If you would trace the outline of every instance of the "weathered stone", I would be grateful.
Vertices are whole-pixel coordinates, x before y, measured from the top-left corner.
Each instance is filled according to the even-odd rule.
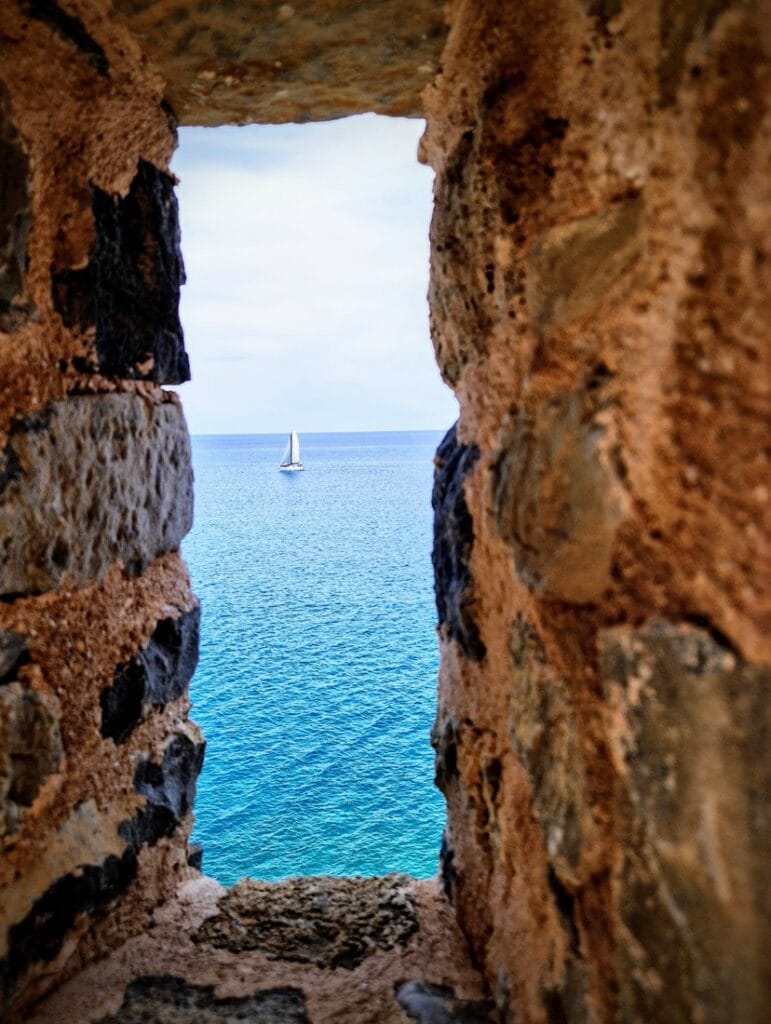
[[[45,893],[39,898],[25,918],[10,928],[7,939],[7,953],[0,963],[0,1012],[8,1005],[18,981],[27,968],[36,962],[52,960],[60,951],[67,935],[79,914],[99,914],[129,888],[137,873],[137,859],[135,850],[128,847],[122,856],[110,855],[99,865],[85,865],[55,881]]]
[[[663,107],[674,104],[688,58],[688,50],[695,38],[707,35],[721,12],[731,6],[731,0],[681,0],[676,4],[667,4],[662,9],[660,26],[661,56],[658,66],[659,100]]]
[[[11,631],[0,629],[0,685],[12,678],[17,667],[28,658],[25,638]]]
[[[472,472],[480,451],[473,445],[460,445],[457,440],[455,425],[448,432],[437,450],[432,502],[434,513],[434,533],[432,558],[439,625],[447,624],[450,634],[471,659],[480,660],[485,656],[485,648],[473,615],[473,586],[469,565],[474,536],[474,524],[464,495],[464,480]]]
[[[623,949],[626,966],[622,1004],[625,1017],[674,1023],[700,1017],[709,1021],[761,1019],[765,988],[771,980],[765,946],[750,917],[734,912],[748,901],[771,926],[771,911],[763,853],[771,842],[769,739],[771,735],[771,672],[748,665],[722,641],[700,628],[657,621],[644,629],[620,627],[603,631],[598,638],[608,703],[627,722],[627,730],[618,737],[617,756],[623,767],[617,816],[628,841],[622,875],[621,912],[629,938]],[[746,878],[753,880],[753,894],[743,892]]]
[[[105,688],[100,695],[102,714],[101,733],[119,743],[124,742],[136,726],[153,708],[157,709],[178,698],[186,692],[198,662],[200,605],[176,618],[167,618],[159,622],[147,646],[128,662],[118,667],[110,687]]]
[[[181,253],[177,202],[172,178],[142,159],[127,196],[114,197],[92,186],[92,205],[96,235],[89,262],[84,269],[60,271],[53,279],[54,302],[66,325],[83,331],[95,330],[95,365],[82,360],[77,364],[81,371],[96,370],[107,376],[150,380],[162,384],[179,384],[191,378],[178,309],[180,292],[185,276]]]
[[[167,975],[138,977],[127,987],[121,1007],[117,1013],[103,1018],[99,1024],[146,1024],[151,1021],[155,1024],[211,1024],[247,1021],[251,1024],[308,1024],[302,990],[290,987],[263,989],[243,998],[215,998],[213,987],[194,985],[181,978]]]
[[[62,747],[57,715],[42,695],[18,682],[12,682],[0,687],[0,837],[17,830],[22,809],[31,806],[44,780],[59,769],[62,756]]]
[[[520,616],[512,624],[510,638],[512,669],[509,720],[512,744],[529,779],[537,817],[550,856],[570,872],[577,868],[581,855],[584,804],[583,763],[570,691],[566,683],[549,663],[542,643],[535,628]]]
[[[29,192],[30,178],[29,161],[13,123],[6,89],[0,81],[0,166],[2,170],[0,181],[0,331],[11,332],[32,312],[32,307],[24,295],[27,253],[27,238],[32,221]]]
[[[219,902],[220,913],[206,920],[195,934],[195,939],[235,953],[254,950],[278,959],[314,964],[321,967],[354,969],[375,951],[405,946],[418,929],[415,900],[410,879],[400,874],[381,878],[294,878],[279,884],[242,880],[226,892]]]
[[[116,0],[114,7],[165,75],[168,99],[183,124],[270,123],[327,120],[369,111],[400,116],[421,116],[420,93],[436,73],[446,33],[443,4],[437,0],[417,0],[406,7],[400,0],[343,0],[286,4],[247,0],[202,6],[181,5],[173,0]]]
[[[545,334],[589,314],[601,304],[613,284],[634,262],[641,252],[643,241],[641,235],[643,204],[639,196],[620,201],[597,214],[551,228],[534,241],[529,252],[526,293],[534,324]]]
[[[121,837],[131,848],[138,849],[143,845],[154,845],[161,838],[173,834],[179,824],[192,808],[195,795],[197,778],[203,766],[205,743],[197,744],[184,735],[175,735],[167,745],[160,764],[147,760],[140,761],[135,771],[134,786],[136,792],[147,798],[146,804],[130,819],[121,823],[118,830]]]
[[[502,536],[511,544],[520,579],[536,593],[578,603],[598,601],[609,583],[614,542],[624,515],[625,497],[605,443],[606,428],[596,419],[594,397],[584,392],[556,396],[530,411],[523,408],[503,442],[502,455],[497,466],[496,511]]]
[[[100,75],[107,76],[109,71],[109,63],[103,49],[88,32],[80,18],[67,12],[56,0],[18,0],[20,7],[27,16],[45,23],[54,32],[73,46]]]
[[[127,393],[72,398],[52,404],[43,415],[17,421],[0,462],[0,575],[0,595],[46,591],[66,579],[76,584],[101,577],[108,566],[118,559],[135,572],[161,553],[176,550],[192,524],[192,475],[189,438],[180,406],[172,401],[157,405]]]
[[[397,1001],[409,1018],[424,1024],[491,1024],[496,1020],[492,1003],[466,1000],[456,997],[452,988],[421,982],[411,981],[401,985],[396,994]]]

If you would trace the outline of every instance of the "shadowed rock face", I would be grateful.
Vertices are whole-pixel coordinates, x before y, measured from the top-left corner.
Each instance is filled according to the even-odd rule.
[[[377,879],[296,878],[278,885],[244,880],[233,886],[219,902],[220,914],[203,922],[195,939],[232,952],[257,951],[286,960],[314,964],[320,967],[354,969],[376,950],[388,950],[405,945],[418,928],[415,902],[407,876],[395,875]]]
[[[177,202],[172,178],[142,159],[127,196],[114,197],[92,185],[92,205],[96,237],[87,266],[81,270],[64,270],[55,275],[53,283],[54,304],[68,327],[95,331],[95,365],[80,358],[77,366],[82,372],[97,371],[107,376],[149,380],[163,384],[180,384],[191,378],[178,311],[180,288],[186,279],[181,254]]]
[[[17,830],[22,809],[31,806],[44,780],[59,768],[63,756],[57,711],[45,697],[17,681],[0,685],[0,837]]]
[[[2,172],[0,183],[0,331],[12,331],[31,313],[32,308],[24,296],[27,237],[32,221],[29,191],[30,170],[26,154],[12,119],[6,89],[0,81],[0,165]]]
[[[126,990],[122,1006],[116,1014],[102,1018],[101,1024],[145,1024],[150,1021],[160,1024],[228,1024],[235,1021],[248,1021],[252,1024],[308,1024],[303,994],[298,990],[288,987],[262,990],[242,998],[214,998],[214,988],[194,985],[174,976],[162,975],[138,978],[131,983]]]
[[[439,625],[447,624],[450,636],[454,638],[469,657],[478,660],[484,657],[485,651],[473,613],[472,583],[469,566],[474,533],[474,525],[464,494],[464,480],[473,469],[480,453],[474,445],[460,445],[456,435],[457,426],[452,426],[437,450],[432,502],[434,513],[434,537],[432,555],[435,583],[435,591]]]
[[[403,116],[421,116],[420,94],[436,72],[446,33],[443,4],[438,0],[417,0],[406,6],[399,0],[300,0],[292,4],[246,0],[204,5],[179,4],[176,0],[117,0],[113,6],[163,72],[167,85],[167,98],[182,124],[271,123],[327,120],[367,111]]]
[[[197,778],[203,766],[205,743],[195,743],[186,736],[178,735],[172,738],[164,750],[162,761],[143,760],[138,763],[134,778],[134,787],[137,793],[148,798],[146,803],[131,819],[121,823],[118,830],[121,837],[131,848],[137,849],[144,844],[153,845],[161,838],[172,835],[180,823],[191,810],[194,801]]]

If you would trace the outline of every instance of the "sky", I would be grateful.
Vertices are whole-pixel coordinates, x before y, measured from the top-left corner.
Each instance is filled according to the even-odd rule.
[[[415,159],[423,121],[365,115],[321,124],[182,129],[172,168],[180,180],[178,194],[187,283],[182,291],[181,316],[194,379],[180,389],[192,434],[446,429],[457,417],[457,405],[436,367],[427,326],[428,232],[432,199],[432,172]]]

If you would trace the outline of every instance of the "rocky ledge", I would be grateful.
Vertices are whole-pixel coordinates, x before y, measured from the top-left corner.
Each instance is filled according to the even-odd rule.
[[[369,879],[304,878],[274,884],[244,880],[228,890],[206,877],[185,884],[176,898],[157,912],[145,933],[128,941],[109,957],[75,976],[40,1006],[29,1024],[137,1024],[151,1020],[160,1024],[210,1024],[243,1020],[258,1024],[408,1024],[489,1024],[494,1020],[480,977],[470,965],[467,949],[450,908],[435,881],[417,881],[401,874]]]

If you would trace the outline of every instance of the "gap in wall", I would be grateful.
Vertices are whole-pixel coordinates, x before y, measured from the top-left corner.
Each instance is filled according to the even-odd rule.
[[[434,875],[445,810],[434,784],[429,732],[434,712],[438,663],[430,560],[432,455],[443,431],[456,417],[455,401],[440,380],[430,346],[426,300],[432,174],[414,158],[423,123],[367,116],[323,124],[182,130],[173,168],[180,179],[179,196],[188,284],[183,292],[182,316],[194,377],[181,393],[191,430],[196,477],[196,522],[182,549],[203,607],[201,661],[191,688],[193,715],[207,738],[207,759],[199,784],[193,840],[204,845],[204,871],[228,885],[243,875],[271,880],[307,874],[372,875],[400,870],[421,877]],[[277,471],[288,430],[299,431],[305,472],[289,476]]]

